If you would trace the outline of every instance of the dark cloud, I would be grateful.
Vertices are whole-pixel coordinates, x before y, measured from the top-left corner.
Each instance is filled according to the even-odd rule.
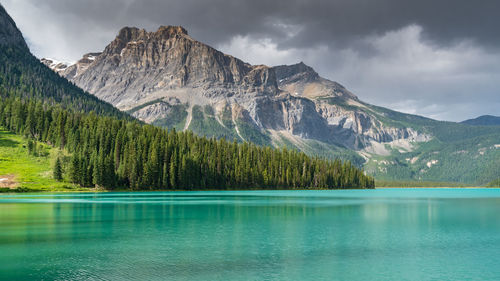
[[[484,114],[500,115],[500,78],[500,37],[497,30],[500,25],[500,0],[467,1],[461,0],[274,0],[97,0],[76,1],[56,0],[2,0],[3,5],[16,21],[26,37],[33,52],[37,55],[76,61],[83,53],[102,50],[123,26],[137,26],[151,31],[162,25],[183,25],[194,38],[255,64],[288,64],[303,61],[313,66],[321,75],[343,84],[365,100],[400,110],[446,120],[461,120]]]
[[[500,0],[484,0],[472,2],[464,0],[376,0],[224,0],[90,0],[82,1],[48,0],[43,1],[27,0],[5,0],[8,7],[30,3],[44,13],[48,13],[67,20],[64,24],[75,27],[74,33],[84,33],[86,23],[107,30],[116,30],[125,25],[142,27],[152,30],[161,25],[183,25],[198,39],[214,45],[226,42],[236,35],[273,38],[280,48],[299,47],[307,48],[320,44],[336,45],[340,47],[348,46],[360,38],[370,35],[398,29],[411,24],[422,26],[425,31],[425,36],[436,43],[447,45],[459,40],[467,39],[473,40],[486,47],[497,47],[500,43],[497,28],[500,24]]]
[[[417,1],[387,0],[254,0],[173,0],[169,1],[159,0],[91,0],[81,1],[47,0],[39,2],[38,6],[45,6],[56,13],[72,15],[76,21],[99,23],[108,26],[139,24],[154,28],[162,24],[181,24],[194,31],[199,39],[216,44],[228,40],[236,35],[271,36],[276,39],[280,38],[290,46],[308,46],[312,44],[333,43],[340,43],[371,34],[397,29],[413,23],[422,26],[432,40],[443,43],[465,38],[476,40],[481,44],[496,45],[500,40],[497,29],[500,24],[500,2],[496,0],[467,1],[463,0],[421,0]],[[294,26],[301,30],[289,41],[284,31],[277,23]]]

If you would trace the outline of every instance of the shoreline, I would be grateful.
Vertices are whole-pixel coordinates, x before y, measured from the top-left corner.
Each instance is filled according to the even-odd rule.
[[[336,191],[343,190],[347,191],[358,190],[366,190],[399,189],[499,189],[500,187],[471,186],[463,187],[445,187],[437,186],[433,187],[427,186],[429,187],[378,187],[371,189],[354,188],[334,189],[195,189],[185,190],[181,189],[171,190],[164,190],[160,189],[156,190],[119,190],[121,189],[113,190],[99,189],[77,190],[52,190],[54,191],[46,190],[21,190],[11,189],[7,191],[0,192],[0,195],[27,194],[62,193],[60,194],[71,193],[105,193],[118,192],[122,193],[143,192],[196,192],[205,191],[209,192],[230,191],[235,191],[239,192],[244,191],[330,191]]]
[[[442,188],[447,189],[478,189],[499,188],[497,187],[475,186],[417,186],[409,187],[411,186],[403,187],[399,187],[393,186],[395,187],[388,186],[386,187],[377,187],[374,189],[389,189],[393,188],[404,189],[408,188],[409,189],[425,188],[432,189]]]

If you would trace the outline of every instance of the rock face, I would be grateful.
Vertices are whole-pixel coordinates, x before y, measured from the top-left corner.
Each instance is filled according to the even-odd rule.
[[[53,59],[43,58],[42,57],[41,62],[50,68],[57,72],[61,72],[68,68],[68,64],[66,63],[55,60]]]
[[[189,37],[186,30],[182,27],[166,26],[160,28],[155,32],[147,32],[143,29],[131,28],[127,27],[122,29],[117,36],[105,49],[102,53],[88,54],[76,64],[60,73],[81,87],[125,110],[177,90],[192,89],[208,98],[223,95],[228,96],[236,94],[242,91],[264,94],[273,94],[277,92],[276,80],[272,71],[268,67],[260,66],[252,66],[216,50]]]
[[[21,33],[18,29],[15,23],[5,10],[0,3],[0,45],[7,46],[16,46],[28,50],[26,43]]]
[[[153,124],[192,130],[200,134],[237,139],[278,146],[287,143],[306,150],[307,142],[311,140],[326,144],[360,150],[371,146],[373,142],[387,143],[399,140],[414,142],[430,137],[410,128],[387,125],[384,116],[373,107],[360,101],[356,96],[339,84],[321,77],[310,67],[302,63],[272,67],[261,65],[251,65],[191,38],[183,27],[176,26],[163,26],[154,32],[148,32],[143,29],[124,27],[112,42],[100,53],[87,54],[75,64],[68,67],[47,64],[80,87],[140,119]]]

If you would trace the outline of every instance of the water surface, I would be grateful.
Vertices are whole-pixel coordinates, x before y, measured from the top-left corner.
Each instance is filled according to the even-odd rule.
[[[28,194],[0,195],[0,280],[34,280],[38,279],[61,280],[341,280],[500,280],[500,189],[381,189],[375,190],[312,191],[166,192],[47,194]]]

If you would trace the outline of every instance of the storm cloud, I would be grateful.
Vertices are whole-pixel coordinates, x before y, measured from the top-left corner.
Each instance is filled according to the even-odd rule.
[[[365,101],[398,110],[444,120],[462,120],[485,114],[500,115],[500,38],[498,34],[500,2],[488,0],[477,1],[453,0],[430,1],[376,0],[255,0],[251,1],[231,0],[96,0],[76,1],[54,0],[5,0],[1,2],[17,23],[35,55],[74,62],[84,53],[102,50],[114,37],[122,26],[133,26],[155,30],[161,25],[183,25],[192,37],[254,64],[290,64],[302,61],[316,69],[322,76],[341,83]]]

